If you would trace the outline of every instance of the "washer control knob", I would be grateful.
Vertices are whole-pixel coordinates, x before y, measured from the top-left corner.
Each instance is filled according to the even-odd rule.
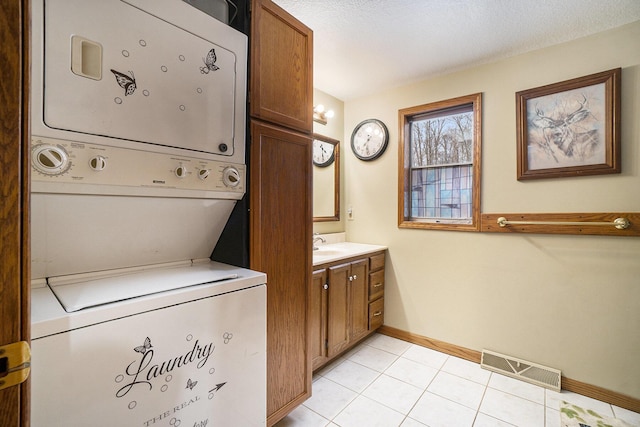
[[[210,176],[211,170],[209,169],[200,169],[198,173],[198,178],[201,180],[205,180]]]
[[[237,168],[233,167],[234,166],[229,166],[224,169],[222,178],[225,186],[230,187],[235,187],[239,185],[241,180],[240,173]]]
[[[46,175],[60,175],[67,171],[71,165],[68,154],[64,148],[58,145],[40,144],[32,148],[32,166],[38,171]]]
[[[89,164],[91,169],[95,171],[101,171],[105,169],[106,167],[106,158],[102,156],[99,155],[94,157],[90,159]]]
[[[187,169],[185,166],[181,165],[175,169],[175,175],[179,178],[185,178],[187,175]]]

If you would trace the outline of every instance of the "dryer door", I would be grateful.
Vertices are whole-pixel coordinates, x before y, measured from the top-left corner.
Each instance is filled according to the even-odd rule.
[[[42,103],[43,110],[41,119],[46,127],[72,132],[190,150],[195,152],[231,156],[244,142],[244,118],[246,94],[246,36],[183,2],[157,1],[152,12],[118,0],[91,1],[81,0],[48,0],[44,5],[44,47]]]

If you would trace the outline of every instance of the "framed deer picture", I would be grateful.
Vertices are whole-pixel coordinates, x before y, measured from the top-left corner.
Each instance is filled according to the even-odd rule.
[[[619,173],[621,169],[620,138],[620,100],[621,68],[603,72],[519,92],[516,93],[517,133],[517,179],[522,180]]]

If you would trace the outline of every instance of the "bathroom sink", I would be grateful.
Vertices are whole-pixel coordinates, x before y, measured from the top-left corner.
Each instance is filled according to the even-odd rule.
[[[321,247],[317,250],[313,251],[313,255],[316,256],[327,256],[338,255],[346,253],[348,251],[343,250],[329,249],[324,249]]]
[[[318,265],[339,260],[362,255],[386,249],[386,247],[384,246],[346,242],[341,242],[339,243],[332,243],[323,245],[319,245],[317,250],[312,251],[313,263],[314,265]]]

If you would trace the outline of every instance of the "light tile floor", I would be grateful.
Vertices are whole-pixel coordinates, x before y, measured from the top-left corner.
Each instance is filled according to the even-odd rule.
[[[561,401],[565,400],[607,416],[620,418],[631,425],[640,427],[640,414],[570,392],[559,393],[481,369],[479,365],[465,360],[380,334],[375,334],[355,348],[314,375],[311,398],[278,423],[275,427],[425,427],[561,427],[559,408]]]

